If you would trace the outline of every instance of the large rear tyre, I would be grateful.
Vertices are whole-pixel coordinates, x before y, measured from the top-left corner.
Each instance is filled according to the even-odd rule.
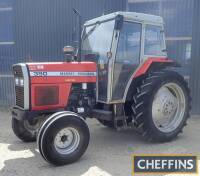
[[[41,119],[33,120],[34,121],[24,120],[20,121],[14,118],[12,118],[12,128],[15,135],[20,139],[25,142],[32,142],[36,141],[36,135],[39,128],[42,122],[42,120]]]
[[[177,73],[173,71],[161,70],[161,71],[151,73],[143,80],[141,85],[137,88],[137,93],[134,95],[132,108],[133,112],[133,118],[134,124],[137,129],[148,141],[157,142],[164,142],[169,141],[175,138],[182,130],[185,125],[186,127],[186,122],[189,117],[189,113],[191,108],[191,98],[190,98],[188,86],[183,77]]]
[[[39,150],[44,159],[50,163],[56,165],[63,165],[75,162],[76,161],[83,155],[87,148],[89,143],[90,135],[88,127],[86,123],[85,124],[85,120],[78,115],[72,112],[61,112],[59,113],[54,114],[48,119],[47,119],[40,129],[37,137]]]

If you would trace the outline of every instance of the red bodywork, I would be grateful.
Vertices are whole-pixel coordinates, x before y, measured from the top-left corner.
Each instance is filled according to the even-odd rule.
[[[55,62],[51,63],[27,63],[29,70],[30,74],[31,94],[31,110],[39,110],[56,109],[66,107],[68,102],[68,98],[70,93],[71,87],[73,83],[96,83],[96,64],[92,62],[73,62],[69,63],[65,62]],[[49,97],[53,101],[56,103],[51,103],[47,105],[41,105],[40,101],[48,101]],[[49,93],[44,95],[40,95],[45,93],[45,87],[49,87]],[[42,100],[37,100],[40,96]],[[40,93],[36,93],[39,89]],[[59,96],[57,98],[54,93]]]
[[[174,61],[165,57],[161,57],[163,58],[149,58],[142,64],[141,65],[136,71],[133,76],[133,78],[139,77],[140,76],[146,73],[151,66],[152,64],[157,63],[174,63]]]
[[[41,110],[56,109],[63,108],[67,106],[68,100],[70,93],[71,88],[73,83],[96,83],[96,69],[97,71],[96,63],[90,62],[69,62],[71,63],[63,62],[54,62],[50,63],[27,63],[29,70],[30,75],[31,93],[31,110]],[[133,79],[142,75],[146,73],[153,63],[173,63],[174,61],[167,58],[148,58],[145,62],[140,65],[132,77]]]

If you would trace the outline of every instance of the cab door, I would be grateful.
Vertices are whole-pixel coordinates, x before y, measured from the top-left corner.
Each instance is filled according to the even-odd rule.
[[[115,57],[113,74],[112,81],[112,96],[111,101],[114,102],[121,102],[123,98],[125,90],[126,87],[131,77],[140,63],[141,42],[142,26],[142,24],[133,22],[124,22],[122,27],[118,41],[118,45],[116,53],[116,57]]]
[[[111,21],[107,21],[100,24],[98,28],[97,27],[94,33],[98,34],[94,40],[92,40],[96,42],[97,43],[93,45],[96,46],[96,49],[92,49],[97,52],[99,57],[98,56],[97,65],[98,74],[97,87],[97,101],[106,103],[108,100],[108,85],[110,84],[109,80],[110,70],[109,66],[110,64],[110,60],[108,56],[107,57],[107,53],[110,53],[112,49],[112,43],[114,28],[115,20],[109,20]]]

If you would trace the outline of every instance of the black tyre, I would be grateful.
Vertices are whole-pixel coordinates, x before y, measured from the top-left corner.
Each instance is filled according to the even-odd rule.
[[[41,122],[40,120],[33,121],[31,122],[27,120],[24,120],[20,121],[14,118],[12,118],[12,128],[15,135],[20,139],[25,142],[32,142],[36,141],[36,136],[38,128],[39,129]]]
[[[60,112],[62,113],[57,113],[51,116],[42,126],[39,131],[37,139],[38,141],[38,147],[40,152],[44,159],[52,164],[57,165],[62,165],[71,163],[76,161],[83,155],[87,148],[89,143],[90,135],[88,127],[84,120],[81,117],[74,113],[70,112]]]
[[[39,144],[41,140],[42,135],[44,131],[45,130],[47,125],[51,122],[51,120],[57,116],[65,113],[69,111],[61,111],[63,112],[59,112],[55,113],[48,118],[49,119],[45,120],[43,124],[39,130],[37,137],[37,143],[40,153],[45,160],[47,159],[43,156],[43,155],[41,147],[41,145],[39,145]]]
[[[143,80],[141,85],[137,88],[137,92],[133,98],[133,103],[132,107],[134,124],[138,132],[142,134],[148,141],[157,142],[164,142],[169,141],[175,138],[182,130],[185,125],[186,127],[186,122],[190,115],[189,114],[191,107],[191,101],[190,94],[187,83],[185,82],[184,78],[177,73],[173,71],[163,70],[151,73]]]

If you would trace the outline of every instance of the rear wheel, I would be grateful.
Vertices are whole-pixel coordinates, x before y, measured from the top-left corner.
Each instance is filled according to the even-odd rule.
[[[90,136],[88,127],[84,120],[81,117],[74,113],[70,112],[62,112],[55,115],[53,115],[48,119],[47,120],[40,129],[39,133],[38,134],[38,147],[40,152],[44,159],[51,163],[55,165],[61,165],[68,164],[74,162],[80,158],[83,155],[87,148],[89,143]]]
[[[147,140],[157,142],[162,142],[169,141],[176,137],[182,130],[185,125],[187,120],[189,116],[189,112],[191,108],[191,100],[187,83],[185,81],[177,72],[164,70],[163,71],[155,72],[151,73],[143,80],[142,85],[137,88],[137,92],[133,99],[133,103],[132,107],[134,124],[137,129]]]

